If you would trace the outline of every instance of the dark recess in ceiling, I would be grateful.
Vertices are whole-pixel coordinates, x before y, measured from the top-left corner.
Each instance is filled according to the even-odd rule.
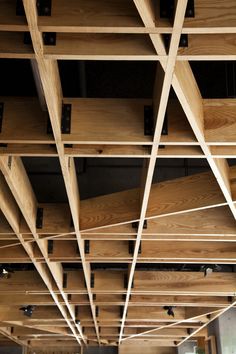
[[[151,98],[153,89],[156,69],[156,62],[120,61],[88,61],[84,62],[72,61],[59,61],[59,66],[63,90],[63,95],[66,97],[77,97],[82,96],[80,80],[84,69],[84,75],[86,79],[86,96],[92,98]]]
[[[85,70],[86,88],[87,97],[104,97],[151,98],[156,69],[156,62],[120,61],[88,61],[84,62],[78,61],[59,61],[59,67],[64,97],[81,97],[81,81],[82,71]],[[232,82],[236,83],[236,77],[235,62],[228,62],[218,61],[208,62],[201,61],[197,62],[191,62],[191,66],[200,89],[201,93],[204,98],[221,98],[228,97],[232,90]],[[20,59],[0,59],[0,75],[1,79],[0,92],[0,96],[36,96],[37,94],[31,69],[30,60]]]
[[[30,60],[20,59],[0,59],[0,76],[1,80],[0,89],[0,96],[36,96],[37,93],[32,72],[31,67]]]
[[[165,271],[196,272],[204,272],[204,267],[206,266],[213,267],[213,264],[192,264],[154,263],[137,263],[136,268],[137,271]],[[91,270],[94,271],[104,270],[117,271],[128,271],[128,263],[95,263],[91,262]],[[15,263],[9,264],[5,263],[0,266],[1,266],[13,272],[22,271],[30,271],[35,270],[34,264],[30,263]],[[235,264],[221,264],[213,271],[224,272],[236,272]],[[71,270],[82,270],[82,263],[62,263],[63,268],[65,272]]]

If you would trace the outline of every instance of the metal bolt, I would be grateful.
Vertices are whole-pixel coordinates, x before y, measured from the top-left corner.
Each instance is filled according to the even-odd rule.
[[[190,8],[186,10],[186,15],[184,16],[189,17],[193,17],[194,13],[192,8]]]
[[[44,10],[44,14],[49,14],[50,10],[50,8],[48,7],[46,7],[42,10]]]

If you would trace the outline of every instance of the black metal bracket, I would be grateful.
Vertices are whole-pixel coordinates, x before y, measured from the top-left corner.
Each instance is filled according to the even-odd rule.
[[[23,43],[26,45],[32,45],[32,41],[31,37],[30,32],[24,32],[23,35]]]
[[[123,316],[124,306],[120,306],[120,318],[124,317]]]
[[[2,130],[3,117],[4,109],[4,103],[2,102],[0,102],[0,134]]]
[[[163,36],[164,45],[167,52],[169,51],[170,42],[171,38],[171,34],[167,33],[169,34],[165,34],[161,35]]]
[[[67,288],[67,273],[63,273],[63,288]]]
[[[62,134],[70,134],[71,128],[71,104],[62,104],[62,111],[61,126],[61,130]]]
[[[137,229],[138,229],[139,222],[132,222],[132,228]]]
[[[132,254],[133,256],[135,244],[135,241],[131,241],[130,239],[128,246],[129,250],[129,254]],[[140,241],[139,250],[138,248],[138,253],[141,254],[141,243]]]
[[[47,122],[47,134],[52,134],[53,132],[50,118],[48,115]]]
[[[84,243],[84,248],[85,254],[89,254],[90,252],[90,241],[89,240],[85,240]]]
[[[42,36],[44,45],[47,46],[55,46],[56,44],[56,32],[43,32]]]
[[[97,300],[96,299],[96,294],[93,294],[93,301]]]
[[[9,156],[8,159],[8,168],[11,169],[12,161],[12,156]]]
[[[80,324],[80,320],[78,319],[79,313],[79,307],[77,304],[75,307],[75,320],[76,324]]]
[[[179,47],[181,48],[188,47],[188,34],[181,34],[180,38]],[[171,38],[171,34],[163,34],[164,44],[167,52],[168,51],[169,51],[170,42]]]
[[[0,146],[1,148],[5,148],[9,145],[6,143],[0,143]]]
[[[171,20],[173,20],[175,12],[175,0],[160,0],[160,18],[167,18]],[[194,0],[188,0],[185,15],[186,18],[191,18],[195,16],[195,13]]]
[[[132,228],[138,229],[139,225],[139,222],[133,222],[132,224]],[[148,226],[147,221],[145,218],[143,225],[143,229],[147,229],[147,224]]]
[[[72,216],[71,215],[70,223],[70,227],[73,228],[74,228],[74,224]]]
[[[175,3],[174,0],[160,0],[160,18],[167,18],[172,19],[174,16],[175,7]]]
[[[53,254],[53,249],[54,243],[53,245],[53,240],[48,240],[48,254]],[[63,280],[64,282],[64,277]]]
[[[191,335],[193,331],[192,328],[187,328],[187,334],[190,335]]]
[[[92,288],[94,288],[95,278],[95,277],[94,273],[91,273],[90,286]]]
[[[43,225],[43,208],[37,208],[36,223],[36,228],[38,229],[42,229]]]
[[[124,274],[124,288],[127,289],[128,287],[128,274]],[[131,287],[132,289],[134,285],[133,284],[133,280],[132,283]],[[125,296],[127,295],[123,294],[124,295],[124,299],[127,297]]]
[[[38,17],[39,16],[51,16],[52,1],[50,0],[37,0],[36,6],[37,6]]]
[[[194,0],[188,0],[186,11],[185,16],[187,18],[191,18],[195,17],[195,13]]]
[[[144,108],[144,135],[146,135],[153,136],[154,132],[154,122],[153,111],[153,107],[150,105],[145,105]],[[168,135],[168,123],[167,114],[166,112],[165,117],[163,124],[161,135]],[[169,34],[168,36],[169,40],[170,40]]]
[[[145,105],[144,108],[144,135],[153,136],[154,130],[153,113],[153,107],[149,105]]]
[[[184,48],[184,47],[188,47],[188,34],[181,34],[180,38],[179,47]]]
[[[165,116],[162,129],[161,135],[168,135],[168,117],[166,112]]]
[[[71,293],[70,295],[69,293],[67,296],[68,301],[71,301],[72,297]]]
[[[16,15],[19,16],[25,16],[24,6],[23,5],[23,1],[21,0],[16,0]]]
[[[100,316],[99,315],[99,307],[98,306],[94,307],[96,308],[95,312],[96,310],[96,317]]]

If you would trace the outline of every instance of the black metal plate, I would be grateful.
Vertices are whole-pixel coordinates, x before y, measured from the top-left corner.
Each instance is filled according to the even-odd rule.
[[[185,15],[186,18],[191,18],[195,17],[195,13],[194,0],[188,0],[188,2]]]
[[[4,103],[2,102],[0,102],[0,134],[2,130],[3,115],[4,111]]]
[[[16,15],[19,16],[25,16],[24,6],[23,5],[23,1],[21,0],[16,0]]]
[[[154,136],[153,135],[154,130],[153,117],[153,107],[151,106],[146,105],[145,107],[144,105],[144,135]]]
[[[71,126],[71,104],[63,104],[62,107],[62,113],[61,126],[61,130],[62,134],[70,134]]]
[[[30,32],[24,32],[23,43],[26,45],[32,45],[32,41],[31,37]]]
[[[48,240],[48,254],[53,254],[53,240]]]
[[[43,38],[43,42],[45,46],[55,46],[56,44],[56,32],[43,32],[42,36]]]
[[[51,16],[52,1],[50,0],[37,0],[36,6],[37,6],[38,17],[39,16]]]
[[[173,18],[175,9],[175,4],[174,0],[160,0],[160,18]]]
[[[84,242],[84,246],[85,254],[89,254],[90,252],[90,241],[89,240],[85,240]]]
[[[168,121],[167,114],[166,112],[165,116],[162,129],[161,135],[168,135]]]
[[[36,224],[36,228],[38,229],[42,229],[43,225],[43,208],[37,208]]]

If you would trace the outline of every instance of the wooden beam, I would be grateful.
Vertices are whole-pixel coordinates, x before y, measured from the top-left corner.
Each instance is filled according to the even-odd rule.
[[[32,189],[20,158],[13,158],[9,159],[1,157],[0,164],[1,169],[18,205],[17,206],[6,185],[2,181],[2,188],[7,199],[9,198],[11,205],[11,209],[6,205],[10,202],[3,204],[4,209],[1,208],[5,216],[17,235],[20,241],[26,250],[39,273],[42,277],[44,281],[55,301],[63,316],[67,319],[67,314],[64,306],[61,305],[58,301],[57,295],[53,292],[53,283],[56,282],[58,288],[66,303],[68,309],[73,318],[74,314],[70,304],[68,304],[67,298],[62,289],[62,272],[59,264],[50,264],[47,258],[47,250],[45,241],[39,241],[39,238],[36,232],[36,223],[37,203]],[[14,224],[11,217],[12,209],[14,207],[14,214],[18,209],[19,207],[28,225],[45,260],[50,271],[48,275],[48,270],[46,266],[41,266],[36,260],[34,256],[33,249],[31,244],[25,244],[24,240],[19,230],[19,225]],[[68,324],[80,344],[80,340],[73,325],[68,320]]]
[[[213,321],[226,312],[234,306],[236,305],[236,301],[235,301],[229,305],[222,310],[218,313],[211,315],[208,321],[208,323],[203,324],[200,328],[194,331],[184,339],[180,342],[179,341],[178,346],[182,344],[186,341],[190,339],[190,338],[194,336],[200,331],[204,328],[211,322]]]
[[[160,18],[159,9],[152,0],[115,0],[110,4],[105,0],[81,0],[79,5],[75,0],[53,2],[51,16],[38,16],[35,2],[23,0],[26,16],[16,16],[14,3],[3,1],[0,5],[0,58],[36,58],[54,134],[48,136],[45,131],[46,117],[35,100],[3,98],[4,112],[0,137],[0,164],[6,180],[0,174],[0,204],[4,217],[0,213],[0,238],[1,262],[32,262],[38,272],[28,273],[27,296],[23,287],[23,273],[15,271],[10,279],[2,279],[0,283],[0,301],[2,320],[10,318],[9,325],[32,324],[39,326],[27,335],[22,332],[18,340],[29,340],[39,350],[40,346],[49,346],[48,351],[60,347],[63,352],[62,341],[66,341],[70,350],[79,351],[75,338],[79,342],[82,334],[76,320],[81,319],[92,343],[117,345],[117,341],[126,340],[125,350],[130,353],[134,345],[137,353],[145,348],[148,354],[166,354],[167,345],[172,348],[182,341],[181,334],[188,340],[187,327],[195,329],[191,337],[205,336],[204,326],[221,313],[214,307],[224,310],[234,305],[235,281],[234,273],[214,272],[204,279],[203,272],[139,272],[135,270],[136,262],[234,263],[236,180],[236,168],[228,166],[227,159],[236,157],[235,132],[235,99],[202,99],[187,60],[235,60],[234,41],[236,14],[231,0],[195,0],[195,18],[184,18],[186,1],[178,0],[174,24],[167,19]],[[152,100],[102,99],[64,99],[56,59],[127,60],[157,60],[160,64]],[[80,202],[74,157],[129,157],[144,158],[146,167],[141,188],[99,197]],[[59,158],[69,203],[62,205],[39,205],[20,160],[20,156],[53,156]],[[152,185],[152,179],[157,158],[188,158],[207,159],[213,172]],[[51,321],[42,323],[42,318],[26,319],[22,322],[19,313],[11,313],[7,305],[7,296],[17,311],[20,302],[38,300],[37,306],[42,315],[48,308]],[[147,104],[153,104],[155,125],[154,137],[143,135],[143,106]],[[124,262],[132,264],[124,271],[91,271],[90,262]],[[61,134],[61,103],[70,103],[72,108],[71,134]],[[56,32],[57,40],[56,46],[46,46],[42,39],[42,32]],[[38,206],[44,208],[43,229],[36,229],[35,223]],[[82,269],[64,271],[61,262],[82,262]],[[161,312],[166,304],[176,306],[176,321]],[[168,114],[168,136],[160,136],[166,109]],[[179,40],[182,33],[188,33],[188,48],[179,48]],[[162,33],[171,34],[170,49],[165,49]],[[180,102],[169,100],[171,83]],[[32,38],[32,45],[23,43],[24,32],[29,32]],[[128,253],[128,240],[135,243],[133,255]],[[43,328],[49,330],[47,334],[32,338]],[[90,240],[90,251],[85,253],[84,240]],[[73,333],[73,338],[64,338],[65,329]],[[48,239],[53,242],[53,252],[48,252]],[[19,128],[24,122],[25,128],[23,134]],[[132,228],[133,221],[137,222],[138,228]],[[124,306],[122,319],[119,306]],[[137,253],[142,240],[142,252]],[[164,149],[159,150],[159,145],[165,145]],[[7,344],[1,336],[1,344]]]
[[[0,327],[0,334],[7,338],[11,341],[12,341],[21,346],[27,346],[28,348],[28,344],[27,341],[18,339],[16,336],[11,333],[11,329],[8,327]]]
[[[56,306],[37,306],[33,312],[32,317],[28,317],[24,315],[23,311],[21,311],[18,307],[10,306],[5,306],[5,305],[0,307],[1,312],[0,317],[0,321],[5,322],[17,321],[28,322],[32,322],[35,320],[39,320],[42,322],[52,321],[57,320],[64,321],[63,317],[62,317],[60,312]]]
[[[189,64],[185,63],[176,63],[175,74],[173,78],[173,86],[186,114],[186,115],[199,142],[209,164],[213,172],[225,198],[229,206],[234,217],[236,218],[236,211],[235,206],[232,199],[228,173],[229,167],[227,161],[223,159],[214,159],[209,148],[206,144],[204,136],[204,125],[203,127],[204,119],[202,99],[198,88],[190,68]],[[192,103],[190,107],[189,100],[191,100]]]
[[[142,240],[142,248],[138,258],[137,263],[145,262],[146,263],[156,262],[163,263],[169,262],[178,263],[211,263],[215,264],[222,263],[235,263],[235,241],[230,242],[218,241],[212,242],[214,241],[210,239],[202,241],[202,240],[197,241],[185,240],[183,241],[177,240],[174,244],[172,240],[163,239],[165,240],[155,239],[157,240]],[[91,240],[89,246],[89,253],[85,255],[88,262],[132,262],[133,255],[129,248],[129,241],[123,240],[109,240]],[[53,251],[49,256],[50,261],[55,262],[73,262],[71,263],[82,262],[78,252],[76,240],[53,240]],[[0,257],[1,262],[4,258],[10,259],[12,254],[12,259],[16,258],[15,251],[15,247],[9,247],[11,248],[5,249],[6,253],[4,257]],[[175,236],[171,238],[175,241]]]
[[[164,324],[146,331],[123,338],[122,341],[132,340],[135,338],[141,337],[147,335],[149,335],[154,332],[155,333],[162,331],[164,329],[169,329],[173,327],[179,326],[181,324],[189,324],[189,322],[194,321],[201,322],[203,318],[204,325],[199,326],[199,324],[194,332],[198,332],[204,328],[206,327],[209,322],[209,317],[220,315],[221,311],[219,310],[215,310],[217,311],[210,312],[204,315],[198,315],[191,318],[176,321],[168,324]]]
[[[184,295],[205,294],[205,295],[210,294],[214,296],[219,295],[219,294],[223,295],[224,291],[226,296],[234,296],[231,291],[234,290],[236,284],[234,280],[234,273],[220,273],[214,272],[208,277],[204,277],[204,273],[198,272],[193,273],[191,272],[154,272],[150,271],[144,272],[140,272],[136,271],[134,279],[134,287],[132,291],[135,293],[144,293],[148,294],[148,288],[152,294],[180,295],[180,294]],[[222,284],[218,287],[216,283],[218,281]],[[187,287],[190,282],[191,286]],[[170,284],[172,284],[170,291]],[[228,290],[231,294],[227,293]]]
[[[229,296],[234,297],[236,278],[234,273],[226,272],[214,272],[207,277],[204,277],[204,272],[178,271],[136,271],[134,278],[134,285],[131,291],[133,296],[150,295],[155,296],[159,295],[172,296],[221,296],[225,297]],[[26,275],[28,280],[26,284],[27,293],[32,296],[37,294],[48,295],[49,292],[36,272],[30,271],[25,272],[21,271],[17,271],[10,279],[4,279],[0,285],[0,291],[1,295],[12,294],[10,295],[26,293],[22,286],[26,280]],[[128,271],[115,271],[98,270],[93,272],[94,276],[94,285],[93,292],[98,296],[104,294],[123,294],[127,291],[123,281]],[[77,294],[79,295],[86,294],[86,289],[83,280],[83,272],[80,270],[67,270],[67,286],[63,289],[66,294]],[[72,303],[76,304],[76,297],[72,296]],[[59,293],[55,286],[53,290],[57,293]],[[176,284],[181,284],[177,289]]]
[[[226,203],[220,189],[211,173],[203,173],[170,181],[152,185],[150,193],[150,199],[148,202],[146,219],[158,216],[165,216],[185,211],[191,211],[204,208],[225,205]],[[104,226],[108,226],[138,220],[139,193],[137,189],[134,190],[120,192],[109,195],[89,199],[81,202],[81,230],[86,231]],[[183,188],[178,188],[182,184]],[[183,199],[184,203],[179,201]]]
[[[38,28],[37,18],[38,20],[36,4],[29,0],[23,0],[24,7],[29,28],[31,34],[32,42],[36,56],[36,60],[38,65],[39,73],[43,88],[48,109],[53,132],[55,139],[61,167],[70,206],[72,218],[74,225],[84,272],[85,282],[87,287],[91,308],[93,318],[98,340],[99,340],[99,334],[92,294],[90,284],[90,266],[85,262],[83,241],[81,238],[79,227],[79,207],[80,201],[77,177],[73,158],[67,158],[64,154],[64,147],[61,138],[61,107],[63,102],[62,91],[57,63],[54,61],[45,59],[45,52],[43,49],[43,43],[42,36]],[[78,326],[81,335],[83,336],[81,330],[80,326]]]
[[[148,22],[149,16],[145,22],[146,27],[143,27],[142,23],[132,3],[128,3],[124,0],[120,1],[114,1],[111,7],[108,8],[106,1],[102,1],[98,4],[92,0],[87,1],[83,0],[79,7],[76,1],[71,0],[67,2],[64,0],[60,0],[56,5],[52,4],[52,12],[51,17],[39,17],[39,28],[41,32],[58,32],[81,33],[85,32],[92,33],[168,33],[172,33],[172,27],[170,23],[164,19],[160,19],[157,12],[152,9],[152,23]],[[204,0],[197,0],[196,4],[197,14],[194,18],[186,18],[184,22],[183,33],[235,33],[235,12],[231,0],[220,0],[217,4],[212,0],[202,1]],[[13,3],[1,2],[0,31],[27,31],[28,27],[24,16],[16,16],[15,7]],[[151,6],[149,1],[146,6]],[[69,12],[67,6],[72,10]],[[90,10],[92,6],[94,11]]]

